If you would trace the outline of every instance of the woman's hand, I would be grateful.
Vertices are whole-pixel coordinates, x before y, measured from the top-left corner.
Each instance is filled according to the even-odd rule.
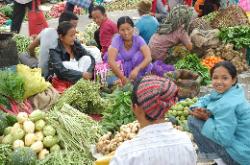
[[[92,73],[86,72],[85,71],[82,75],[83,79],[90,80],[94,77],[93,76]]]
[[[194,109],[194,110],[190,112],[190,114],[199,119],[207,121],[206,120],[210,117],[210,113],[207,112],[205,108],[198,108]]]
[[[137,76],[140,71],[141,70],[137,67],[135,67],[131,72],[129,76],[129,79],[133,81],[134,80],[136,80]]]

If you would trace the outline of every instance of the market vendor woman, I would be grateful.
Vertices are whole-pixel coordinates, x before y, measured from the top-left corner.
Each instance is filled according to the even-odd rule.
[[[50,49],[49,54],[50,54],[49,63],[49,71],[51,76],[56,75],[59,79],[68,81],[74,83],[80,79],[82,78],[87,79],[92,79],[95,62],[92,56],[82,47],[80,43],[76,41],[76,30],[74,26],[74,25],[69,22],[62,22],[58,27],[57,31],[59,36],[58,45],[55,49]]]
[[[134,80],[146,74],[146,73],[150,73],[152,68],[151,59],[151,55],[150,50],[143,38],[139,36],[134,34],[134,24],[130,17],[126,16],[123,17],[119,18],[117,23],[118,31],[119,34],[115,35],[113,39],[110,47],[108,51],[108,56],[104,57],[104,61],[105,59],[106,61],[108,57],[108,62],[111,68],[114,73],[122,82],[122,84],[126,84],[127,78]],[[124,74],[122,72],[119,68],[116,63],[116,61],[121,61],[122,63]]]
[[[171,55],[169,51],[170,48],[178,44],[182,43],[188,50],[192,50],[192,46],[191,39],[186,31],[190,22],[194,15],[193,14],[193,10],[187,6],[183,5],[178,5],[171,10],[168,16],[162,24],[160,24],[159,29],[151,38],[149,42],[149,45],[151,52],[153,60],[160,60],[164,61],[167,57]]]
[[[214,91],[207,95],[199,99],[198,103],[195,104],[192,109],[192,115],[195,117],[189,117],[188,124],[201,153],[200,156],[206,159],[221,159],[228,165],[250,165],[250,128],[249,130],[250,122],[250,105],[245,97],[244,90],[237,82],[237,72],[235,67],[228,61],[224,61],[215,65],[211,70],[212,84]]]

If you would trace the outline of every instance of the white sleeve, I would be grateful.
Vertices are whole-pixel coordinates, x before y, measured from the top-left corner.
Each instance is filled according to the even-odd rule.
[[[91,65],[92,61],[91,62],[91,57],[87,56],[84,56],[80,58],[79,61],[78,66],[79,70],[81,70],[83,72],[87,72],[87,71]]]

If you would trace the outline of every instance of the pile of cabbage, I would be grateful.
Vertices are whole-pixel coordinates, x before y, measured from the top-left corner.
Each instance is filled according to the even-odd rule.
[[[0,140],[1,144],[11,145],[14,151],[23,147],[27,148],[27,147],[34,151],[34,153],[36,153],[37,158],[40,160],[44,159],[48,154],[56,151],[60,151],[59,140],[57,136],[57,133],[55,128],[48,124],[47,124],[46,120],[46,116],[45,112],[38,110],[34,110],[29,116],[28,114],[24,112],[20,112],[17,116],[17,121],[19,121],[12,126],[13,127],[8,127],[4,129],[4,134]]]

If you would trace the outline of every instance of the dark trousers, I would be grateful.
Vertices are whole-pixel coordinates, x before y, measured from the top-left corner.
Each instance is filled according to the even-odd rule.
[[[14,32],[19,33],[21,28],[22,23],[25,16],[26,11],[26,7],[27,8],[31,9],[32,3],[33,2],[30,2],[26,4],[22,4],[18,3],[15,1],[14,2],[13,14],[12,19],[11,31]]]

